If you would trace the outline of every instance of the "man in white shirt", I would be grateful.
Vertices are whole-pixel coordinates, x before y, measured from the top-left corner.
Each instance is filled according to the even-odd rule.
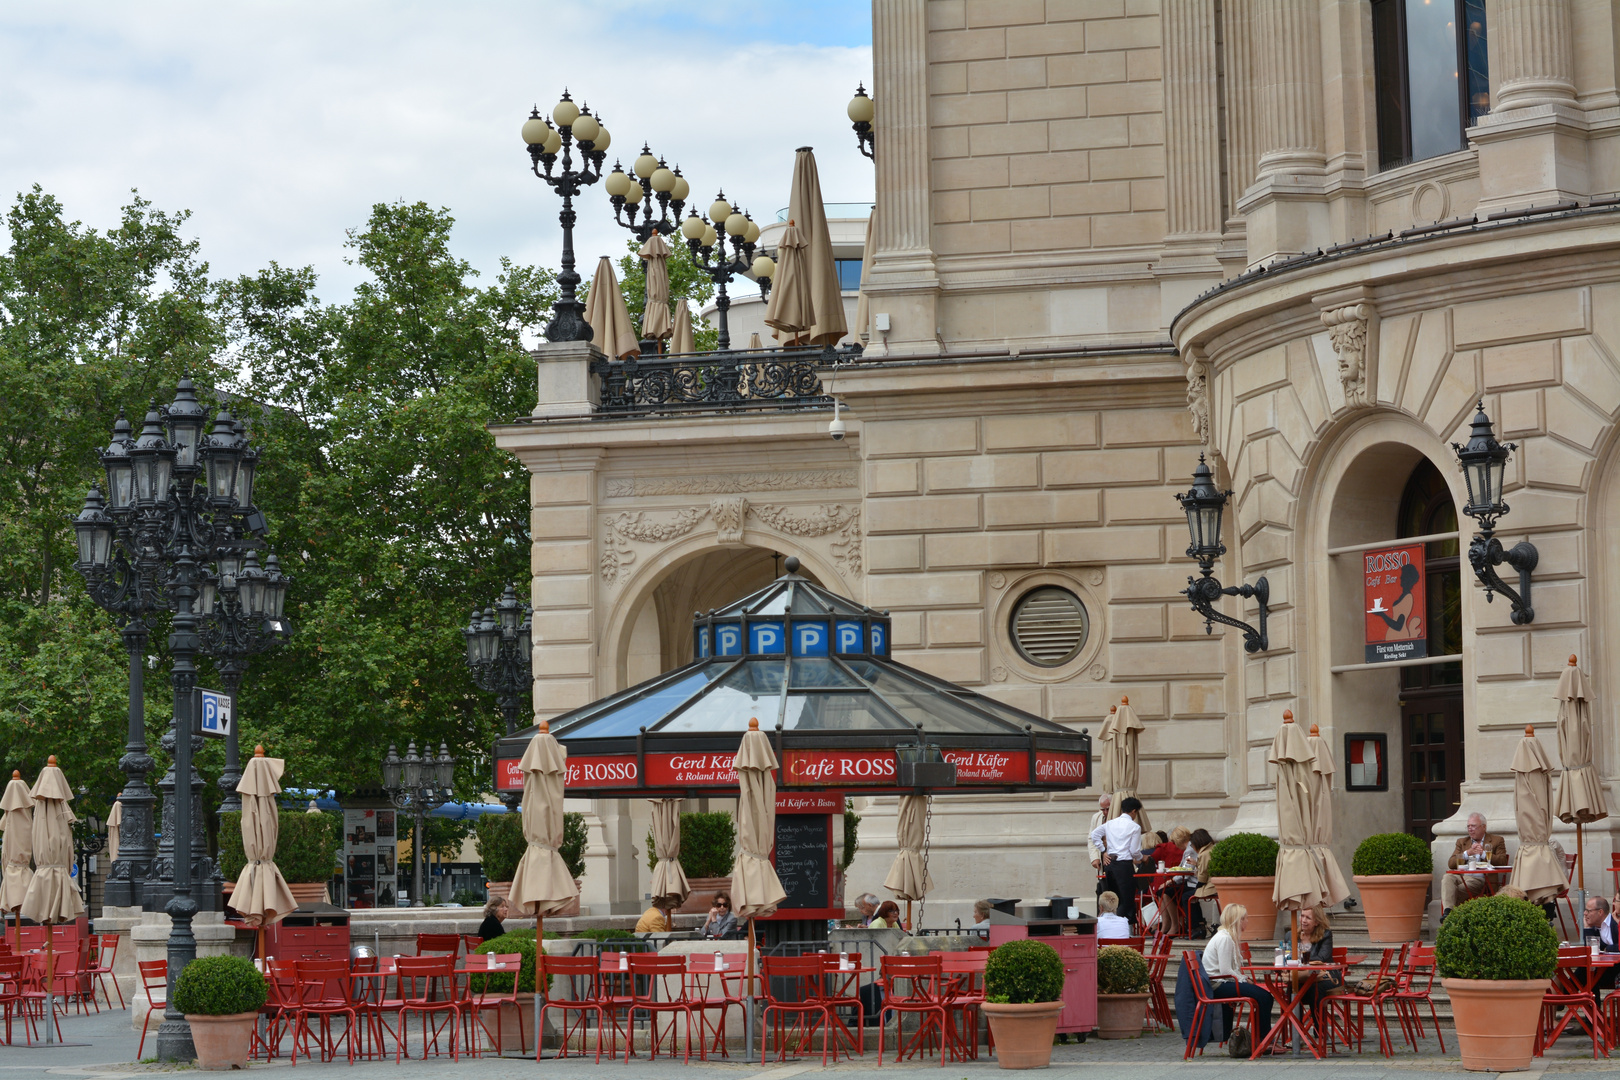
[[[1094,828],[1090,834],[1090,844],[1101,853],[1100,861],[1107,880],[1108,888],[1119,897],[1119,914],[1126,919],[1135,920],[1137,913],[1135,898],[1135,861],[1142,851],[1142,830],[1136,819],[1136,812],[1141,809],[1141,802],[1131,795],[1121,803],[1120,815]]]
[[[1111,794],[1103,793],[1099,798],[1097,812],[1093,814],[1088,827],[1088,844],[1090,864],[1094,871],[1097,879],[1096,886],[1096,893],[1099,897],[1105,889],[1105,881],[1101,866],[1102,853],[1094,842],[1090,842],[1089,835],[1107,821],[1111,802]]]

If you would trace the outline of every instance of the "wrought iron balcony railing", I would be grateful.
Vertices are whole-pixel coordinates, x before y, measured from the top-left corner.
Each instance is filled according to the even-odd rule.
[[[858,348],[796,348],[648,355],[621,360],[594,360],[590,371],[599,383],[599,417],[606,418],[680,413],[794,409],[831,407],[833,399],[824,392],[821,373],[858,357]]]

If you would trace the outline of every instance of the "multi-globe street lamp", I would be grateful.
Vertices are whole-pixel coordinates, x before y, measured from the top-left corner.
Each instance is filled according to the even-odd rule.
[[[508,737],[514,733],[527,705],[532,702],[532,610],[517,599],[515,587],[509,585],[493,607],[480,612],[474,609],[470,623],[463,631],[466,643],[466,661],[479,688],[495,695],[502,712]]]
[[[170,646],[174,718],[164,746],[172,745],[174,799],[165,813],[162,841],[144,884],[144,905],[154,910],[159,900],[172,921],[167,950],[169,989],[164,1019],[157,1036],[157,1055],[164,1060],[191,1060],[195,1055],[189,1025],[175,1005],[174,982],[197,953],[191,922],[201,907],[193,894],[194,878],[201,877],[210,911],[218,904],[218,874],[194,825],[201,820],[200,783],[193,768],[197,678],[195,659],[201,649],[199,601],[212,563],[264,546],[265,516],[251,502],[257,456],[226,410],[221,410],[211,433],[203,435],[208,421],[189,378],[180,380],[172,404],[161,410],[153,403],[138,437],[129,439],[129,424],[115,426],[113,444],[102,455],[108,498],[94,485],[74,523],[79,557],[76,565],[96,603],[124,619],[134,611],[172,611]],[[132,686],[129,764],[125,766],[133,788],[137,773],[150,769]],[[150,835],[149,803],[125,806],[126,828],[135,844]]]
[[[446,744],[442,743],[436,760],[429,748],[426,754],[419,756],[413,740],[404,758],[399,757],[395,744],[390,744],[382,765],[384,789],[395,808],[414,814],[414,828],[412,846],[414,880],[412,907],[424,907],[423,892],[426,814],[453,800],[453,784],[456,759],[449,755]]]
[[[533,174],[547,183],[564,201],[558,218],[563,232],[562,268],[557,279],[561,292],[553,307],[554,316],[544,332],[549,342],[590,341],[594,333],[584,317],[584,305],[575,298],[581,279],[575,268],[573,230],[577,217],[571,199],[602,178],[602,167],[611,134],[590,111],[575,104],[565,90],[548,121],[535,107],[522,128],[522,136],[530,154]],[[574,169],[572,151],[576,143],[581,157],[579,170]]]
[[[699,216],[695,210],[686,218],[681,227],[693,265],[717,285],[718,351],[730,351],[730,342],[727,313],[730,305],[727,286],[735,277],[753,271],[760,280],[762,292],[767,292],[774,265],[768,256],[754,254],[761,230],[748,214],[731,206],[721,191],[710,206],[707,216]]]
[[[613,207],[615,223],[631,232],[644,247],[653,235],[672,235],[681,223],[681,213],[691,188],[677,166],[672,169],[644,143],[643,150],[633,163],[631,173],[626,173],[618,162],[604,180],[603,185]],[[646,275],[647,259],[642,257],[645,290],[644,313],[652,308],[652,280]],[[658,351],[656,340],[643,338],[642,346],[643,353]],[[658,213],[654,217],[654,203]]]

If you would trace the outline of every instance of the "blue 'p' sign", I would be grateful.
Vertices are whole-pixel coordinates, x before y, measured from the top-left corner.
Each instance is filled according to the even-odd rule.
[[[794,625],[794,655],[810,657],[828,655],[828,644],[827,625],[823,623],[799,623]]]
[[[767,622],[765,623],[755,623],[750,626],[750,652],[767,654],[784,652],[785,648],[783,624],[779,622]]]
[[[862,628],[861,623],[852,621],[846,622],[841,621],[836,624],[836,630],[837,652],[842,653],[859,653],[864,651]]]
[[[228,695],[215,691],[204,689],[198,689],[198,719],[196,731],[204,736],[223,738],[229,734],[232,722],[232,702]]]

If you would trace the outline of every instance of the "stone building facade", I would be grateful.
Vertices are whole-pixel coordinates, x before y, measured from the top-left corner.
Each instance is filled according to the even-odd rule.
[[[496,432],[533,472],[536,715],[555,715],[686,660],[689,615],[757,589],[791,553],[822,583],[894,614],[895,654],[906,662],[1093,733],[1123,695],[1143,718],[1141,791],[1156,824],[1275,830],[1268,748],[1285,709],[1322,731],[1341,758],[1336,808],[1342,864],[1361,835],[1413,829],[1447,850],[1473,809],[1512,838],[1510,747],[1530,721],[1557,762],[1555,681],[1572,654],[1598,687],[1598,767],[1608,782],[1620,769],[1611,702],[1620,699],[1620,631],[1612,613],[1620,559],[1616,437],[1620,390],[1620,26],[1611,0],[873,0],[877,215],[864,292],[887,323],[859,360],[821,372],[823,388],[847,407],[848,437],[828,439],[826,410],[764,408],[604,419],[586,349],[543,346],[536,417]],[[1095,793],[936,800],[929,859],[938,888],[929,925],[981,896],[1092,892],[1083,839]],[[1500,538],[1537,545],[1533,623],[1513,624],[1505,600],[1488,604],[1463,555],[1473,530],[1454,453],[1480,400],[1514,452]],[[1185,599],[1187,527],[1177,502],[1201,453],[1231,490],[1221,580],[1270,582],[1269,649],[1250,656],[1235,631],[1208,633]],[[1361,550],[1427,536],[1429,658],[1405,666],[1364,663]],[[640,902],[641,808],[596,804],[586,901],[604,910]],[[1080,644],[1054,664],[1019,646],[1014,611],[1033,589],[1060,588],[1085,611]],[[850,889],[876,889],[893,852],[893,807],[868,806]],[[1385,790],[1347,791],[1346,736],[1382,737]],[[1606,868],[1613,843],[1604,823],[1587,829],[1587,858]],[[1433,43],[1447,28],[1420,7],[1448,12],[1455,63]],[[1231,600],[1226,613],[1253,621],[1254,605]]]

